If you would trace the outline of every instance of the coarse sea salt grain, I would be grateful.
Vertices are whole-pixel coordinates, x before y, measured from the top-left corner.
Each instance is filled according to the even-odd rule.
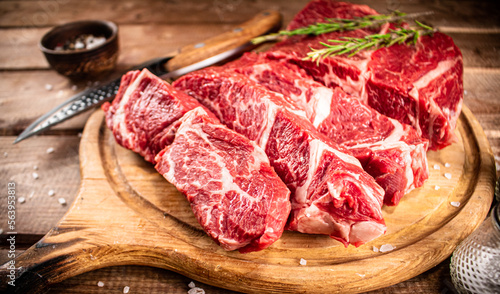
[[[53,85],[49,84],[47,84],[46,83],[45,88],[47,91],[51,91],[53,89]]]
[[[4,157],[8,157],[8,152],[4,152],[3,155]]]
[[[98,288],[99,287],[103,287],[104,286],[104,282],[100,281],[97,283]]]
[[[188,292],[188,294],[205,294],[205,293],[204,289],[197,287],[193,287],[195,288],[191,288]]]
[[[440,166],[438,164],[434,164],[433,168],[436,170],[440,170]]]
[[[459,207],[460,206],[460,202],[456,201],[452,201],[451,203],[450,201],[450,205],[454,206],[455,207]]]
[[[444,173],[444,177],[448,178],[446,179],[451,179],[452,178],[452,174],[450,173]]]
[[[46,154],[47,152],[49,154],[54,152],[56,150],[52,147],[50,147],[46,150]]]
[[[380,247],[380,252],[386,252],[394,250],[396,248],[393,245],[389,244],[385,244]]]
[[[23,197],[19,197],[18,200],[19,203],[23,203],[27,200]]]
[[[436,185],[434,188],[436,191],[440,189],[440,186]]]
[[[194,282],[192,280],[188,285],[189,288],[194,288],[196,286]]]
[[[372,250],[375,252],[379,252],[379,248],[378,248],[374,246],[373,246]]]
[[[61,205],[66,205],[66,200],[63,198],[59,198],[58,201]]]
[[[33,167],[34,170],[38,170],[38,166],[36,165],[34,166]]]
[[[365,274],[356,273],[357,275],[363,278],[365,277]]]
[[[123,289],[123,292],[124,294],[129,293],[130,289],[130,287],[129,286],[125,286]]]
[[[34,172],[33,171],[32,176],[34,179],[38,179],[39,177],[38,173]]]
[[[48,191],[48,196],[54,196],[55,195],[55,191],[51,189],[51,190]]]
[[[452,164],[446,163],[445,162],[445,167],[449,168],[451,165]]]

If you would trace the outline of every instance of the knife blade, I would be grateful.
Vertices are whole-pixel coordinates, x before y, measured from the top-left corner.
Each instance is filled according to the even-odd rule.
[[[218,64],[233,59],[247,51],[254,49],[255,45],[250,42],[252,38],[278,30],[281,25],[281,16],[277,11],[267,10],[258,14],[250,20],[229,31],[201,42],[182,47],[175,55],[152,59],[128,70],[138,70],[146,68],[154,74],[165,80],[172,80],[185,74],[208,66]],[[30,125],[15,139],[14,144],[40,133],[66,120],[113,99],[119,88],[122,75],[81,92],[73,96],[36,120]]]

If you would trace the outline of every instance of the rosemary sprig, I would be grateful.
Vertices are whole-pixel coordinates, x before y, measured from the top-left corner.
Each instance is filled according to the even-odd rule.
[[[284,36],[305,35],[318,35],[331,32],[338,31],[354,30],[371,27],[376,27],[389,22],[398,22],[405,19],[413,19],[422,16],[432,14],[432,11],[408,14],[398,11],[394,11],[390,14],[368,15],[363,17],[351,19],[346,19],[332,18],[326,19],[324,23],[318,23],[310,25],[306,27],[300,28],[293,30],[282,30],[276,33],[265,35],[252,39],[252,44],[259,44],[264,42],[277,40]]]
[[[326,57],[340,55],[349,54],[349,56],[353,56],[363,50],[370,49],[375,49],[383,47],[389,47],[395,44],[406,44],[410,42],[414,44],[416,43],[419,36],[428,35],[436,32],[436,29],[416,21],[417,26],[412,28],[400,28],[396,30],[391,30],[385,34],[378,34],[368,35],[362,38],[342,37],[338,40],[328,40],[331,44],[321,42],[320,44],[326,48],[316,49],[311,48],[312,51],[308,53],[305,59],[310,59],[317,62]]]

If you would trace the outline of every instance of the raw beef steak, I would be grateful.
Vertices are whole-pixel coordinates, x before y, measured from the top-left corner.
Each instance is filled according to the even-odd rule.
[[[207,113],[201,106],[186,113],[180,120],[173,142],[156,156],[156,169],[171,183],[186,196],[199,223],[211,238],[227,250],[234,250],[238,249],[242,252],[257,251],[267,247],[280,238],[290,212],[289,191],[273,170],[264,151],[252,141],[222,125],[217,119]]]
[[[383,234],[386,229],[381,210],[383,199],[383,190],[361,167],[358,160],[351,156],[338,151],[337,146],[327,138],[318,132],[305,117],[303,111],[299,111],[285,96],[271,91],[245,76],[233,71],[226,71],[222,68],[214,67],[186,75],[174,82],[174,86],[196,98],[209,109],[226,125],[254,141],[265,150],[272,166],[291,191],[292,212],[287,228],[305,233],[326,234],[344,243],[358,246]]]
[[[420,137],[413,128],[381,114],[364,104],[358,99],[347,94],[338,87],[331,89],[315,81],[298,66],[289,62],[285,59],[279,60],[273,58],[264,53],[247,53],[239,59],[223,66],[227,70],[233,70],[243,74],[272,91],[278,92],[290,98],[297,106],[305,111],[307,117],[319,131],[343,147],[350,150],[355,157],[360,161],[363,167],[377,182],[385,191],[384,204],[389,205],[397,205],[402,197],[411,190],[422,185],[428,177],[428,172],[426,154],[428,141]]]
[[[324,47],[319,43],[343,37],[361,37],[375,33],[386,33],[390,25],[384,25],[379,30],[369,29],[328,33],[315,36],[293,36],[277,44],[269,50],[277,56],[289,59],[302,67],[317,80],[329,87],[339,86],[348,93],[361,98],[369,105],[383,114],[413,126],[421,136],[429,139],[429,148],[435,150],[447,146],[457,140],[454,132],[461,109],[463,97],[463,64],[461,52],[451,38],[441,33],[420,37],[416,45],[401,44],[370,51],[366,50],[352,57],[344,55],[325,58],[318,64],[314,61],[303,59],[312,48],[318,49]],[[291,30],[319,22],[324,22],[328,18],[353,18],[378,13],[367,6],[326,0],[313,0],[301,11],[296,15],[287,28]]]
[[[113,133],[116,141],[121,145],[143,156],[147,161],[155,163],[154,159],[156,154],[172,141],[175,126],[174,122],[180,118],[188,111],[200,105],[196,100],[182,92],[175,89],[166,82],[145,69],[141,71],[130,71],[122,77],[120,87],[116,96],[112,103],[106,103],[101,107],[106,113],[106,123]]]

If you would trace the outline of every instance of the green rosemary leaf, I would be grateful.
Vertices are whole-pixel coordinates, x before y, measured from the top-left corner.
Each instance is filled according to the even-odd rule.
[[[338,40],[328,40],[329,44],[323,42],[319,43],[325,48],[319,49],[311,49],[311,52],[303,59],[310,59],[319,63],[320,60],[327,57],[347,54],[351,57],[364,50],[371,49],[377,49],[383,47],[389,47],[398,44],[406,44],[410,43],[415,44],[420,36],[434,33],[436,30],[429,26],[420,24],[416,27],[412,28],[403,28],[392,30],[385,34],[378,34],[368,35],[362,38],[346,37],[342,37]]]
[[[377,27],[389,22],[398,22],[407,19],[414,18],[425,15],[431,14],[433,12],[427,12],[408,14],[398,11],[394,11],[389,14],[372,15],[351,19],[327,18],[324,23],[317,23],[304,27],[289,31],[285,30],[282,30],[276,33],[265,35],[252,39],[252,43],[257,44],[269,41],[275,41],[285,36],[304,35],[318,35],[331,32],[361,29],[371,27]]]

